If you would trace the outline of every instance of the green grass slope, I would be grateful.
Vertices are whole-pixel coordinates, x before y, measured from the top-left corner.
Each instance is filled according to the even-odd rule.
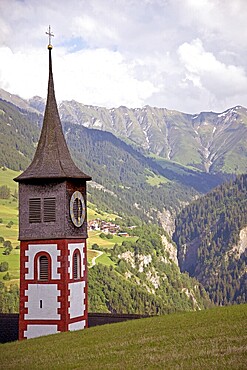
[[[11,194],[9,199],[0,199],[0,218],[3,220],[0,224],[0,236],[4,238],[4,240],[8,240],[12,243],[13,249],[10,255],[4,255],[3,253],[5,249],[2,243],[0,241],[0,262],[8,262],[9,266],[8,272],[12,280],[4,282],[8,285],[15,283],[19,283],[19,249],[14,249],[20,244],[17,239],[18,237],[18,210],[17,189],[17,185],[12,179],[17,176],[19,172],[7,169],[0,169],[0,186],[7,185],[10,189],[10,194]],[[0,272],[0,281],[3,282],[3,277],[7,272]],[[10,221],[13,223],[9,228],[8,225]]]
[[[182,369],[246,369],[247,359],[247,305],[239,305],[202,311],[156,317],[96,327],[87,330],[60,334],[19,342],[8,343],[0,346],[1,368],[6,369],[100,369]]]
[[[17,184],[13,180],[14,177],[18,176],[20,172],[15,171],[7,169],[0,168],[0,186],[6,185],[10,190],[10,194],[11,194],[9,199],[0,199],[0,218],[2,218],[2,222],[0,224],[0,236],[4,237],[5,240],[10,240],[14,247],[20,243],[17,242],[18,232],[18,218],[17,220],[18,212],[18,203],[17,196],[18,198],[17,189],[18,191]],[[5,227],[10,221],[14,222],[11,228]],[[0,246],[1,248],[1,243]]]

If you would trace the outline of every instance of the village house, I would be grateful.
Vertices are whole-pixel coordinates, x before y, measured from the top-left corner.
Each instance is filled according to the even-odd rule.
[[[101,231],[107,234],[109,233],[113,234],[117,234],[120,228],[120,226],[115,224],[111,222],[106,221],[99,219],[95,219],[97,220],[92,220],[88,221],[88,230],[96,230]]]

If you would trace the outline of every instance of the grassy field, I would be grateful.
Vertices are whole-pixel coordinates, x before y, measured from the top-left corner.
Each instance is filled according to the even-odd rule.
[[[109,256],[111,255],[107,253],[103,253],[103,254],[99,256],[96,260],[96,264],[103,264],[109,266],[115,266],[116,264],[111,260]]]
[[[20,342],[7,343],[0,346],[1,368],[6,369],[76,369],[105,370],[112,369],[117,370],[140,369],[198,369],[202,370],[211,369],[246,369],[247,361],[247,305],[241,305],[194,312],[190,312],[129,321],[123,323],[100,326],[77,332],[64,333]]]
[[[152,186],[159,186],[160,184],[164,184],[169,182],[169,180],[162,176],[158,175],[153,175],[155,176],[148,176],[147,179],[147,183]]]
[[[4,262],[5,261],[9,263],[9,269],[8,271],[11,277],[11,278],[13,284],[13,279],[18,281],[19,279],[20,262],[19,259],[19,250],[13,249],[10,255],[3,255],[4,248],[0,247],[0,262]],[[5,273],[7,272],[0,272],[0,280],[2,280],[3,275],[7,274]]]
[[[101,247],[105,248],[112,249],[113,247],[116,243],[121,244],[124,240],[131,241],[136,241],[138,237],[135,236],[131,237],[124,237],[115,235],[114,234],[112,239],[106,239],[108,238],[103,239],[99,236],[101,233],[101,231],[90,230],[88,234],[89,235],[88,244],[88,245],[90,249],[93,244],[97,244]]]
[[[4,170],[0,169],[0,186],[6,185],[10,188],[11,194],[10,199],[0,199],[0,218],[2,219],[2,223],[0,223],[0,236],[4,237],[5,240],[10,240],[14,247],[19,244],[17,240],[18,236],[18,204],[16,196],[17,194],[17,183],[13,181],[13,178],[17,176],[20,173],[15,171],[9,170]],[[10,221],[14,222],[11,228],[6,227]]]
[[[3,220],[0,224],[0,236],[7,240],[11,241],[13,249],[10,255],[3,255],[4,250],[2,242],[0,245],[0,262],[6,261],[9,265],[9,272],[11,279],[10,281],[4,281],[7,286],[14,283],[19,283],[19,249],[14,248],[19,245],[18,238],[18,202],[16,196],[17,188],[17,184],[13,180],[14,177],[18,176],[19,172],[14,171],[10,170],[4,170],[0,169],[0,186],[5,185],[9,187],[11,191],[11,195],[9,199],[0,199],[0,218]],[[4,276],[7,272],[0,272],[0,281],[2,281]],[[6,227],[11,220],[13,224],[10,228]]]
[[[10,189],[12,194],[13,193],[17,190],[18,186],[16,182],[12,180],[20,174],[20,172],[8,169],[6,170],[0,169],[0,185],[7,185]]]
[[[93,257],[94,258],[98,256],[98,255],[97,251],[91,250],[89,249],[87,252],[87,259],[89,266],[89,268],[92,264]]]
[[[95,205],[89,202],[87,202],[87,218],[88,220],[101,219],[107,221],[113,221],[118,217],[116,214],[103,212],[102,211],[98,212],[95,208],[96,208]]]
[[[90,252],[94,252],[91,249],[93,244],[97,244],[101,247],[108,249],[112,249],[116,243],[121,244],[125,240],[132,241],[136,241],[138,237],[135,236],[131,237],[123,237],[115,235],[114,235],[112,239],[106,239],[108,238],[103,239],[99,236],[101,233],[101,231],[89,231],[89,236],[87,244],[89,249],[88,250],[89,255],[90,257]],[[100,263],[109,266],[115,266],[115,263],[109,258],[110,254],[108,253],[103,252],[103,254],[96,258],[96,264]],[[91,261],[89,258],[89,266],[91,265]]]

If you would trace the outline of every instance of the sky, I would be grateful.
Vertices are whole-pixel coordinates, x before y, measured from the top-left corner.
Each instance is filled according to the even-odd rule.
[[[122,106],[136,108],[148,105],[192,113],[207,111],[221,112],[236,105],[247,106],[247,0],[51,0],[0,0],[0,88],[26,99],[36,96],[46,98],[48,73],[48,38],[46,33],[50,24],[53,33],[52,44],[53,73],[57,100],[75,100],[83,104],[100,106],[111,108]]]

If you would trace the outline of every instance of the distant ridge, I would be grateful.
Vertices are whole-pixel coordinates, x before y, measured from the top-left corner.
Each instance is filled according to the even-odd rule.
[[[148,106],[132,109],[122,106],[110,109],[82,104],[73,100],[71,101],[64,101],[59,104],[59,110],[61,121],[109,132],[122,139],[127,141],[132,145],[148,154],[176,162],[187,166],[191,166],[205,172],[215,173],[219,172],[234,173],[247,173],[247,109],[241,106],[236,106],[219,113],[209,112],[203,112],[196,114],[188,114],[164,108],[157,108]],[[0,89],[0,98],[7,101],[23,109],[29,110],[38,114],[43,113],[44,107],[44,99],[37,97],[26,100]]]

